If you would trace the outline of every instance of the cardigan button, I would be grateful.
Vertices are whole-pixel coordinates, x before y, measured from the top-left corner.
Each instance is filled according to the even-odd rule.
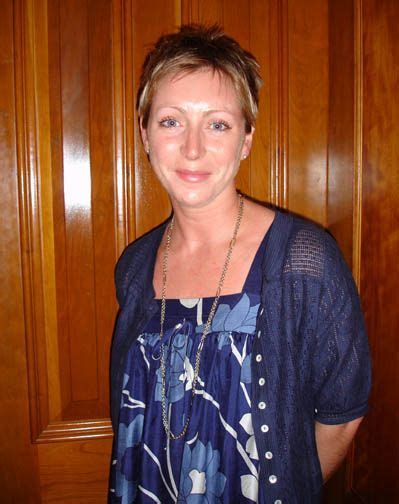
[[[277,477],[274,475],[270,475],[269,477],[269,481],[271,484],[275,484],[277,481]]]
[[[266,385],[265,384],[265,378],[261,377],[258,382],[260,386]]]
[[[282,500],[278,499],[274,501],[274,504],[282,504]]]
[[[261,427],[261,431],[264,433],[267,433],[269,430],[269,426],[265,424],[264,423]]]
[[[261,316],[263,313],[264,312],[264,308],[262,307],[259,314]]]
[[[258,408],[262,410],[264,410],[266,407],[266,403],[262,401],[258,403]]]
[[[269,451],[265,453],[265,457],[267,460],[271,460],[273,457],[273,456],[272,452]]]
[[[262,356],[261,354],[257,354],[256,357],[256,362],[258,362],[258,363],[262,361]]]
[[[260,338],[261,336],[261,331],[259,330],[257,334],[257,337]]]

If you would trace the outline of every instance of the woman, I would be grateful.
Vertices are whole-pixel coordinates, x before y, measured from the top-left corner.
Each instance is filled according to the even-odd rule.
[[[234,181],[241,161],[248,156],[251,148],[261,82],[255,59],[219,29],[191,25],[182,27],[178,33],[162,36],[145,61],[137,103],[143,143],[154,171],[169,194],[173,208],[173,218],[127,247],[116,268],[116,286],[120,309],[112,347],[111,378],[111,409],[115,435],[110,482],[110,502],[212,502],[318,503],[322,484],[341,462],[367,408],[370,377],[368,350],[357,293],[351,276],[332,238],[316,226],[287,214],[265,208],[236,193]]]

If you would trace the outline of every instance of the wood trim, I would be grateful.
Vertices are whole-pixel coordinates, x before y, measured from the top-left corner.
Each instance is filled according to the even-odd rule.
[[[355,89],[354,112],[355,116],[354,125],[354,162],[353,227],[353,258],[352,271],[359,293],[361,290],[361,257],[362,237],[361,233],[362,227],[362,188],[363,184],[362,177],[363,155],[363,40],[363,27],[362,23],[363,9],[363,4],[362,0],[355,0],[354,5],[355,12],[354,17],[355,26],[354,27],[354,52],[355,76],[354,74]]]
[[[125,70],[124,50],[125,40],[124,20],[123,5],[121,0],[114,0],[112,7],[112,41],[113,63],[113,125],[114,147],[114,177],[116,181],[115,198],[116,203],[115,210],[116,234],[115,238],[116,248],[118,256],[121,254],[128,240],[127,231],[127,210],[126,189],[128,176],[126,169],[125,134],[126,128],[125,113],[125,84],[124,80]]]
[[[36,440],[37,443],[44,443],[62,441],[68,440],[72,441],[80,439],[80,440],[98,438],[109,438],[113,437],[112,423],[104,418],[99,420],[81,421],[73,421],[57,422],[51,423],[44,429]]]
[[[135,189],[134,166],[135,161],[134,130],[135,125],[133,87],[133,65],[132,28],[133,24],[132,13],[132,4],[131,0],[124,1],[120,0],[113,0],[112,40],[113,62],[114,141],[114,163],[116,186],[115,198],[116,202],[115,214],[117,225],[116,241],[117,257],[121,254],[126,245],[136,237],[135,213]]]
[[[21,279],[22,275],[20,230],[21,226],[21,199],[18,194],[21,181],[19,171],[21,160],[21,154],[26,155],[25,148],[18,150],[18,140],[24,138],[20,120],[24,110],[20,86],[22,73],[21,63],[23,34],[21,6],[14,0],[6,0],[1,3],[0,34],[0,149],[1,153],[0,202],[1,219],[0,226],[1,243],[0,248],[0,282],[1,286],[0,317],[0,326],[2,330],[0,353],[1,382],[0,387],[0,423],[1,427],[0,440],[2,462],[0,476],[2,502],[29,503],[40,503],[40,485],[36,450],[31,444],[29,397],[27,369],[23,290]]]
[[[284,208],[288,207],[288,91],[288,0],[269,1],[270,15],[269,31],[270,35],[270,52],[269,56],[270,62],[270,136],[270,202]]]
[[[181,23],[188,24],[197,21],[200,17],[200,5],[199,0],[181,0]]]
[[[47,376],[37,370],[46,366],[46,343],[41,336],[45,332],[42,258],[43,254],[41,238],[40,212],[41,208],[39,189],[40,172],[39,168],[38,125],[36,68],[35,61],[35,46],[34,7],[33,3],[19,0],[15,4],[15,38],[16,58],[15,75],[17,120],[16,121],[17,137],[21,235],[22,276],[24,304],[24,314],[26,325],[26,336],[31,434],[32,440],[36,439],[43,428],[48,422],[49,416]]]

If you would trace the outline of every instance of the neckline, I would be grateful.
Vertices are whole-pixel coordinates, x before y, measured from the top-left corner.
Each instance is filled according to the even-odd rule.
[[[222,294],[220,298],[224,298],[242,295],[247,291],[251,292],[258,289],[255,288],[261,285],[261,277],[260,273],[265,249],[271,233],[272,229],[277,217],[277,213],[276,210],[271,224],[265,233],[258,247],[241,290],[238,292],[226,294]],[[166,298],[165,301],[187,301],[201,299],[206,301],[213,300],[216,296],[212,296],[181,298]],[[155,298],[154,296],[155,301],[159,303],[162,301],[161,298]]]

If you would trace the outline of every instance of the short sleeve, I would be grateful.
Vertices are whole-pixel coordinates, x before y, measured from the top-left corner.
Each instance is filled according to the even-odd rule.
[[[368,400],[371,384],[371,367],[368,342],[358,293],[350,271],[333,239],[328,237],[326,248],[326,253],[318,314],[317,333],[317,346],[313,361],[313,394],[315,409],[315,420],[325,424],[339,424],[348,422],[364,415],[368,409]]]

